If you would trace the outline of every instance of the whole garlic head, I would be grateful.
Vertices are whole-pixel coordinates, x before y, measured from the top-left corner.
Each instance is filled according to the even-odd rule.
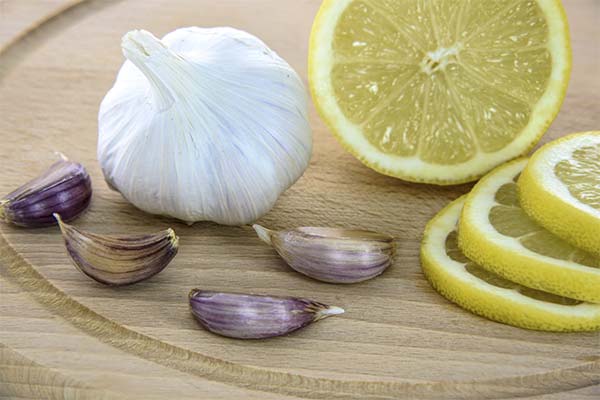
[[[171,216],[189,222],[207,220],[229,225],[245,224],[256,220],[271,209],[279,196],[299,178],[308,166],[312,147],[311,131],[308,120],[308,97],[302,81],[289,65],[257,38],[245,32],[231,28],[204,28],[191,27],[173,31],[160,40],[147,31],[140,30],[128,32],[122,39],[122,50],[127,59],[120,71],[114,85],[102,102],[99,113],[98,158],[107,182],[133,204],[146,212]]]

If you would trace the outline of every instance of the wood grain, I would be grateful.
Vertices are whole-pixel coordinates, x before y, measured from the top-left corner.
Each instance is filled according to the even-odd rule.
[[[110,289],[90,281],[70,264],[57,229],[24,230],[2,225],[0,233],[0,398],[75,399],[119,398],[168,399],[205,398],[292,399],[474,398],[591,399],[600,396],[600,334],[553,334],[521,330],[482,319],[453,306],[434,292],[423,277],[418,262],[419,241],[425,223],[446,203],[469,189],[470,184],[447,188],[410,184],[374,173],[343,151],[312,110],[315,151],[309,170],[260,223],[276,228],[310,225],[376,229],[398,237],[399,256],[394,266],[378,279],[348,287],[317,283],[292,271],[246,227],[235,228],[200,222],[190,227],[179,222],[142,213],[106,187],[95,158],[97,108],[121,64],[120,36],[129,29],[142,27],[160,35],[184,25],[214,26],[229,25],[250,31],[267,42],[305,77],[308,34],[319,0],[224,0],[217,3],[206,0],[139,0],[37,1],[0,0],[0,170],[0,193],[6,193],[49,165],[57,149],[84,163],[92,176],[95,191],[91,209],[75,223],[80,227],[104,233],[141,232],[172,226],[181,238],[181,252],[167,269],[149,281],[128,288]],[[305,296],[346,308],[347,314],[321,322],[289,336],[265,341],[239,341],[216,337],[199,328],[189,314],[186,295],[194,285],[209,289]],[[600,3],[590,0],[564,1],[571,25],[575,63],[567,100],[544,141],[570,132],[600,129],[600,52],[598,43]]]

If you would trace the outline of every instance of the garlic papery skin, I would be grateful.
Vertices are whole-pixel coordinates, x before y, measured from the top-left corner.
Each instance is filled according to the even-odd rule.
[[[223,336],[240,339],[261,339],[284,335],[307,326],[312,323],[331,316],[345,313],[342,308],[328,305],[305,298],[260,295],[224,292],[217,292],[198,289],[193,289],[189,294],[189,301],[192,314],[201,325],[209,331]]]
[[[86,210],[91,202],[92,192],[92,183],[88,173],[82,164],[68,160],[64,155],[58,153],[60,160],[51,165],[46,171],[0,199],[0,219],[18,226],[29,228],[45,227],[57,224],[52,213],[59,213],[64,216],[64,221],[70,221],[76,218]]]
[[[177,254],[179,239],[171,228],[155,233],[120,236],[102,235],[84,231],[66,223],[62,220],[60,215],[55,213],[54,217],[57,221],[64,239],[67,252],[76,267],[83,273],[98,282],[108,285],[118,286],[134,284],[150,278],[163,270]]]
[[[315,227],[302,227],[288,230],[278,231],[271,230],[256,224],[252,226],[261,240],[272,246],[291,268],[314,279],[330,283],[356,283],[371,279],[381,274],[392,264],[395,253],[395,245],[394,238],[388,235],[370,231]]]
[[[127,60],[121,68],[113,88],[107,94],[100,107],[99,120],[98,158],[107,182],[138,208],[150,213],[170,216],[189,222],[206,220],[228,225],[242,225],[256,220],[271,209],[279,196],[301,176],[308,165],[312,149],[311,131],[308,120],[308,97],[302,81],[290,66],[256,37],[232,28],[192,28],[179,29],[166,35],[162,40],[143,30],[129,32],[123,37],[122,48]]]

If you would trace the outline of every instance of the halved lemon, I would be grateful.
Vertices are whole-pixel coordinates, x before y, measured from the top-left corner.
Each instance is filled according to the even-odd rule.
[[[569,135],[545,145],[534,154],[519,179],[520,199],[522,207],[528,215],[545,228],[565,240],[600,257],[600,131]]]
[[[564,97],[571,67],[571,54],[567,23],[560,0],[517,1],[513,0],[478,1],[454,0],[325,0],[314,22],[309,47],[309,78],[311,90],[318,111],[345,148],[368,166],[382,173],[411,181],[441,184],[453,184],[474,180],[493,167],[527,152],[540,138],[556,115]]]
[[[523,285],[570,298],[596,303],[600,303],[600,259],[563,241],[530,219],[520,206],[516,182],[519,175],[527,163],[527,159],[519,159],[499,167],[480,180],[468,195],[461,217],[459,227],[459,245],[465,255],[485,268],[505,278]]]
[[[435,289],[448,299],[466,309],[490,319],[523,328],[552,331],[574,331],[595,330],[600,328],[600,304],[590,304],[525,287],[505,279],[500,276],[488,271],[470,260],[462,253],[457,244],[457,224],[465,199],[464,195],[446,207],[427,225],[421,247],[421,259],[424,273]]]

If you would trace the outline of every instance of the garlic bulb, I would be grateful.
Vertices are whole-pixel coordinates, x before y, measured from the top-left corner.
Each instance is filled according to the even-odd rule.
[[[122,39],[122,50],[127,59],[120,71],[113,88],[108,92],[101,105],[99,115],[98,157],[107,182],[138,208],[151,213],[171,216],[189,222],[207,220],[229,225],[239,225],[254,221],[270,210],[281,193],[294,183],[308,166],[312,145],[311,132],[308,120],[308,98],[302,81],[290,66],[256,37],[232,28],[192,28],[179,29],[166,35],[161,41],[144,30],[128,32]]]

